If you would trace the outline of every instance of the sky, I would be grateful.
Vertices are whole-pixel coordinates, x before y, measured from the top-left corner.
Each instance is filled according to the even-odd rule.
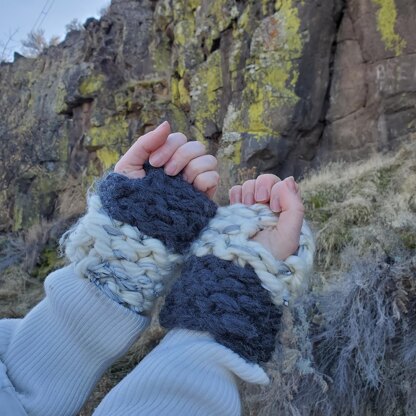
[[[5,43],[13,33],[13,39],[9,44],[9,56],[13,55],[14,50],[19,51],[21,48],[21,40],[24,39],[31,30],[41,28],[45,30],[45,37],[48,39],[55,35],[59,36],[63,40],[65,33],[65,26],[76,17],[82,23],[89,17],[98,17],[101,9],[109,4],[111,0],[0,0],[0,56]]]

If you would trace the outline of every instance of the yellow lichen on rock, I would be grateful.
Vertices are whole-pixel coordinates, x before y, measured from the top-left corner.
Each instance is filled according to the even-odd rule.
[[[105,170],[110,168],[119,160],[120,156],[119,152],[115,150],[113,150],[109,148],[102,148],[97,150],[97,156],[100,161],[101,161],[103,169]]]
[[[171,78],[171,90],[172,102],[176,105],[185,109],[189,109],[190,103],[190,97],[188,89],[186,87],[184,79]]]
[[[98,74],[96,75],[92,75],[82,81],[79,87],[79,91],[82,96],[90,96],[98,92],[102,89],[105,80],[105,76],[102,74]]]
[[[374,4],[379,7],[377,11],[377,28],[381,36],[386,48],[394,52],[396,56],[402,54],[404,49],[406,46],[406,40],[404,39],[397,33],[395,29],[397,21],[397,10],[395,0],[373,0]]]
[[[23,210],[22,206],[15,201],[13,208],[13,218],[12,231],[14,232],[19,231],[22,229],[23,219]]]
[[[103,126],[94,126],[89,129],[87,133],[87,137],[85,143],[86,147],[92,148],[100,148],[104,146],[112,146],[122,141],[127,137],[128,133],[128,121],[121,117],[117,118],[114,117],[107,120]]]
[[[193,118],[195,119],[195,125],[197,129],[203,132],[208,121],[220,125],[220,96],[222,92],[223,82],[221,64],[221,58],[220,51],[218,50],[211,54],[205,63],[199,67],[191,81],[191,93]]]
[[[186,52],[188,48],[192,47],[190,40],[194,38],[195,28],[195,24],[194,20],[191,15],[187,20],[182,20],[177,22],[174,27],[175,44],[178,46],[177,64],[176,71],[180,77],[183,77],[187,68],[186,58],[187,54]]]
[[[242,144],[241,139],[234,144],[234,149],[232,160],[235,166],[236,164],[236,166],[240,165],[241,161],[241,146]]]
[[[120,116],[121,117],[113,117],[107,120],[103,126],[94,126],[89,129],[85,139],[85,146],[92,151],[96,151],[96,155],[101,164],[103,170],[110,168],[119,159],[124,145],[128,137],[128,131],[129,125],[127,120]],[[89,166],[89,173],[94,172],[94,176],[100,172],[95,172],[96,169]]]
[[[299,99],[295,92],[295,88],[299,75],[297,61],[302,55],[303,43],[300,31],[300,20],[297,7],[292,4],[292,0],[281,0],[276,3],[276,13],[263,19],[253,35],[251,44],[250,57],[247,62],[244,80],[246,85],[242,96],[242,106],[238,111],[239,115],[235,116],[231,128],[236,131],[245,131],[256,137],[260,138],[265,135],[276,134],[285,129],[288,119],[282,115],[291,110],[297,103]],[[239,20],[239,24],[248,25],[248,16]]]

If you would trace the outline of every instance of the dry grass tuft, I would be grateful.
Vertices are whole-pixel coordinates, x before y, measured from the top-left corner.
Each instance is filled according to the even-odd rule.
[[[360,255],[377,252],[386,255],[393,255],[398,251],[416,248],[416,211],[415,207],[416,183],[416,143],[409,143],[394,155],[378,156],[370,160],[349,165],[341,164],[333,164],[316,173],[310,175],[300,184],[306,208],[306,214],[316,232],[317,238],[317,262],[318,270],[326,275],[331,275],[334,268],[342,266],[341,257],[343,251],[349,247],[355,247]]]
[[[316,232],[317,248],[316,272],[313,281],[313,290],[287,313],[274,357],[267,365],[272,381],[271,385],[263,388],[244,386],[245,414],[268,416],[279,414],[287,416],[341,416],[416,415],[416,382],[414,377],[416,364],[416,143],[409,143],[394,155],[386,155],[352,165],[334,164],[308,177],[301,185],[307,216]]]
[[[353,267],[344,275],[342,280],[318,296],[320,313],[324,318],[324,323],[314,338],[314,354],[317,368],[332,378],[331,387],[328,392],[329,401],[333,404],[333,414],[342,415],[399,414],[404,404],[408,404],[410,397],[403,393],[402,387],[408,385],[413,379],[403,374],[407,367],[406,362],[414,352],[405,341],[405,335],[415,337],[415,331],[407,329],[414,324],[411,308],[416,299],[416,259],[404,259],[399,263],[391,259],[359,258],[352,252],[348,261]],[[411,414],[416,414],[415,407]]]
[[[25,315],[33,306],[37,304],[44,295],[43,286],[39,280],[33,278],[20,267],[19,264],[14,264],[1,272],[0,279],[0,318],[19,318]]]

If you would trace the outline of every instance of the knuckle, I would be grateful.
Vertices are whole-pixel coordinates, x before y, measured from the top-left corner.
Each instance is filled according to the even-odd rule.
[[[256,180],[253,179],[245,181],[242,185],[243,188],[253,187],[255,185],[255,181]]]
[[[240,185],[234,185],[234,186],[230,188],[230,192],[232,193],[241,192],[242,186]]]
[[[183,133],[179,132],[175,132],[170,134],[169,133],[168,140],[171,141],[172,141],[176,143],[181,143],[183,144],[187,142],[188,140],[186,136]]]
[[[200,174],[196,177],[194,181],[194,185],[200,189],[206,189],[210,188],[214,186],[218,183],[219,177],[219,175],[215,172],[208,172]]]
[[[198,162],[194,160],[191,160],[187,165],[185,169],[187,176],[193,178],[197,176],[199,172],[198,169]]]
[[[268,181],[277,182],[281,180],[277,175],[271,174],[266,174],[268,173],[259,175],[257,179],[263,181]]]
[[[217,159],[210,155],[202,155],[204,156],[199,156],[189,161],[186,168],[189,173],[194,176],[206,172],[215,172],[217,165]]]
[[[199,153],[205,154],[206,152],[206,148],[205,144],[202,143],[198,141],[192,141],[194,142],[189,142],[193,144],[195,151],[197,151]]]
[[[275,183],[272,188],[273,190],[276,189],[277,189],[277,190],[282,188],[284,186],[284,182],[283,181],[279,181]]]
[[[197,188],[201,190],[205,190],[203,189],[206,188],[205,183],[204,177],[203,179],[199,174],[195,179],[193,183],[193,185]]]
[[[180,140],[187,142],[188,140],[186,136],[186,135],[181,132],[175,132],[171,134],[176,137],[179,141]]]
[[[203,153],[201,146],[204,146],[200,143],[195,141],[191,141],[182,145],[177,151],[178,155],[182,157],[194,158],[198,155]]]
[[[212,155],[209,154],[204,156],[206,157],[208,164],[209,162],[210,167],[215,170],[216,169],[218,165],[218,161],[217,158]]]
[[[195,143],[199,143],[198,144],[201,148],[205,150],[206,149],[206,145],[205,144],[201,142],[196,140]]]

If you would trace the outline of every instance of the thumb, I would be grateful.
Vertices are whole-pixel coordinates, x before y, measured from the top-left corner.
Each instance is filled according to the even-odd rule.
[[[149,159],[150,154],[163,145],[166,141],[171,131],[169,123],[166,120],[155,129],[138,138],[136,141],[125,154],[116,165],[114,170],[117,172],[122,172],[126,174],[132,173],[136,177],[141,177],[145,176],[143,168],[144,163]]]

